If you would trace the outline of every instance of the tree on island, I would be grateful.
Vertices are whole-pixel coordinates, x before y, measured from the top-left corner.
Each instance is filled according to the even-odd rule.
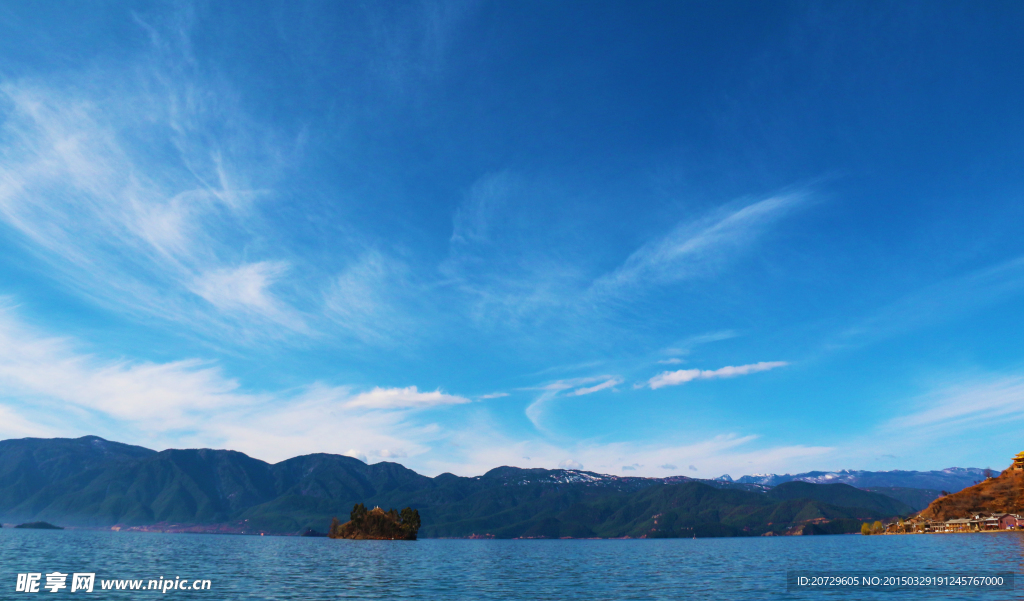
[[[414,531],[418,531],[420,524],[420,517],[418,511],[408,507],[402,510],[400,518],[401,518],[401,523],[406,524]]]
[[[361,522],[368,512],[365,506],[361,503],[355,505],[350,515],[350,520],[355,523],[361,523]]]
[[[408,507],[399,512],[394,509],[384,510],[378,507],[368,511],[362,503],[355,505],[350,515],[350,521],[342,524],[335,517],[332,521],[328,536],[334,538],[390,540],[415,540],[420,526],[420,517],[418,511]]]

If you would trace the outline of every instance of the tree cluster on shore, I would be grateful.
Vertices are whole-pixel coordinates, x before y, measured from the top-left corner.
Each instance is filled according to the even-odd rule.
[[[875,521],[874,523],[870,523],[866,522],[862,524],[861,529],[861,534],[866,535],[876,534],[880,534],[884,533],[885,529],[884,524],[880,521]]]
[[[408,507],[399,512],[394,509],[384,510],[378,507],[368,511],[364,504],[360,503],[355,505],[350,515],[350,521],[342,524],[335,517],[332,521],[328,536],[334,538],[385,540],[416,540],[421,521],[418,511]]]

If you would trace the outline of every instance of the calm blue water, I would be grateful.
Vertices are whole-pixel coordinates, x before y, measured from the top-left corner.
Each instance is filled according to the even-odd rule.
[[[733,539],[496,541],[492,540],[348,541],[313,538],[126,533],[91,531],[41,531],[2,529],[0,533],[0,599],[65,597],[92,599],[196,598],[213,599],[387,599],[458,600],[469,599],[534,600],[713,599],[1001,599],[1024,598],[1024,580],[1017,584],[1018,591],[954,591],[874,592],[862,590],[803,593],[786,593],[786,570],[890,570],[955,569],[959,571],[1013,571],[1021,578],[1024,553],[1024,534],[873,536],[823,536]],[[14,592],[18,572],[97,572],[97,579],[180,577],[211,579],[210,591],[102,592],[98,581],[92,594],[42,591],[34,596]]]

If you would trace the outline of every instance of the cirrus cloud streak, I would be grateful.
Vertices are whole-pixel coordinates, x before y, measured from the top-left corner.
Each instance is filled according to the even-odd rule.
[[[766,371],[786,366],[789,362],[779,361],[774,361],[736,366],[728,366],[713,370],[692,369],[662,372],[648,380],[647,385],[652,389],[683,384],[695,380],[729,378]]]

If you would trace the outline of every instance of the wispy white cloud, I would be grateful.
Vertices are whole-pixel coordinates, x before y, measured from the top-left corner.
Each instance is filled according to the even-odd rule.
[[[807,199],[806,193],[790,193],[775,196],[734,209],[724,209],[704,218],[679,224],[673,231],[661,238],[647,243],[630,255],[620,267],[596,280],[591,288],[593,292],[601,294],[616,294],[634,287],[668,283],[686,278],[713,273],[762,236],[769,227]]]
[[[453,215],[451,241],[453,245],[462,245],[488,243],[491,239],[492,224],[498,217],[503,206],[514,192],[516,188],[515,180],[508,171],[488,174],[474,182],[461,205],[457,209]]]
[[[398,459],[408,457],[407,453],[403,451],[394,451],[387,449],[382,449],[377,451],[377,455],[383,458],[390,459]]]
[[[399,339],[407,343],[415,333],[422,333],[427,326],[414,317],[414,313],[428,313],[424,307],[425,294],[422,286],[414,282],[406,263],[375,250],[370,250],[363,253],[334,278],[326,293],[324,306],[327,317],[349,334],[364,342],[389,344]]]
[[[130,313],[206,328],[230,328],[238,332],[308,330],[303,320],[268,285],[284,276],[282,257],[249,258],[256,248],[277,248],[262,221],[256,200],[268,196],[260,183],[271,182],[286,144],[266,144],[275,134],[245,121],[244,114],[221,83],[203,79],[160,53],[168,49],[167,45],[128,64],[108,65],[73,81],[7,79],[0,87],[0,221],[28,251],[51,266],[50,273],[62,283],[98,302]],[[209,136],[214,122],[219,136]]]
[[[5,397],[0,404],[0,436],[46,436],[95,434],[154,447],[164,446],[196,446],[230,448],[267,460],[278,460],[299,454],[317,452],[350,453],[371,460],[413,457],[429,451],[431,443],[444,435],[442,428],[415,418],[423,408],[468,403],[470,399],[437,391],[420,391],[414,386],[403,388],[375,388],[355,395],[352,388],[315,383],[293,390],[248,393],[237,380],[225,376],[216,364],[193,359],[161,363],[105,358],[80,350],[75,340],[47,336],[20,322],[10,304],[0,307],[0,389]]]
[[[759,444],[757,435],[722,434],[696,438],[684,444],[653,441],[608,442],[578,441],[560,445],[547,439],[511,439],[498,425],[480,422],[450,434],[447,440],[457,446],[455,453],[425,458],[423,465],[429,473],[451,472],[463,475],[478,475],[496,466],[509,465],[528,467],[579,469],[611,474],[664,477],[666,468],[675,470],[677,465],[700,464],[702,474],[775,472],[782,473],[788,470],[813,469],[837,450],[833,447]],[[634,466],[635,470],[623,470],[623,466]]]
[[[377,409],[391,409],[424,408],[435,406],[469,403],[469,399],[459,396],[445,394],[438,390],[430,392],[420,392],[415,385],[404,388],[383,388],[377,387],[368,392],[357,395],[345,405],[350,408]]]
[[[478,398],[482,400],[501,398],[509,396],[509,393],[505,392],[494,392],[496,393],[491,393],[479,396]]]
[[[761,362],[753,364],[734,366],[728,366],[713,370],[688,369],[669,372],[663,372],[651,378],[646,384],[652,389],[677,385],[700,379],[711,379],[728,378],[766,371],[788,365],[788,362],[775,361],[773,362]]]
[[[192,291],[223,311],[238,311],[263,317],[286,326],[297,331],[307,331],[308,329],[300,315],[296,311],[285,305],[270,291],[271,286],[287,272],[289,267],[288,262],[278,261],[265,261],[242,265],[237,267],[216,269],[199,274],[191,286]]]
[[[0,310],[0,385],[9,398],[33,399],[30,413],[54,416],[77,410],[84,426],[99,424],[98,417],[142,423],[167,431],[188,427],[196,416],[261,403],[262,396],[241,393],[237,381],[224,377],[218,368],[197,360],[177,361],[163,364],[103,359],[77,351],[70,340],[42,336],[17,321],[8,307]]]
[[[581,396],[594,393],[614,387],[623,381],[621,377],[610,375],[559,380],[540,387],[541,393],[526,409],[525,413],[535,428],[543,432],[548,432],[542,422],[551,402],[559,396]]]
[[[397,6],[387,12],[387,17],[374,16],[370,18],[368,35],[372,42],[373,52],[366,53],[367,71],[396,92],[420,97],[423,86],[428,86],[445,73],[454,40],[459,38],[460,26],[479,9],[479,5],[472,2],[446,2],[442,3],[419,3]]]
[[[236,449],[268,461],[277,461],[298,455],[323,452],[345,454],[370,463],[402,457],[417,458],[430,451],[445,435],[445,431],[435,424],[417,419],[418,407],[392,406],[370,410],[364,407],[348,407],[353,397],[350,388],[314,384],[304,388],[296,394],[277,392],[273,400],[260,406],[220,415],[218,419],[204,425],[194,435],[198,443],[208,446],[215,441],[217,447]]]
[[[536,196],[539,186],[530,186],[523,178],[508,171],[483,174],[469,188],[452,217],[452,230],[447,257],[439,266],[443,285],[453,292],[476,327],[491,329],[496,326],[515,329],[525,324],[554,319],[563,320],[575,314],[574,303],[587,281],[586,267],[559,255],[554,245],[536,245],[536,215],[527,213],[522,199]],[[557,310],[559,317],[552,316]]]
[[[671,358],[657,361],[658,364],[662,364],[673,365],[685,363],[685,360],[675,357]]]
[[[343,455],[357,459],[358,459],[364,463],[368,463],[368,459],[365,454],[356,449],[351,449],[342,454]]]
[[[635,292],[689,278],[717,273],[761,239],[780,220],[811,197],[807,192],[786,193],[743,205],[733,203],[702,217],[684,219],[668,234],[644,244],[615,269],[594,279],[593,265],[567,247],[558,252],[529,243],[537,234],[516,229],[523,217],[512,212],[523,203],[513,201],[518,196],[532,197],[546,193],[534,189],[541,186],[503,172],[484,176],[474,184],[454,216],[449,258],[439,268],[454,290],[459,291],[478,325],[501,324],[512,329],[525,324],[556,323],[573,336],[583,332],[578,323],[588,324],[622,308]],[[734,331],[715,332],[683,342],[692,346],[736,336]]]
[[[892,419],[884,426],[886,430],[911,432],[917,435],[959,431],[969,428],[989,427],[994,423],[1024,420],[1024,376],[1013,374],[964,381],[954,385],[945,386],[918,399],[911,404],[916,408],[912,412]]]
[[[454,292],[476,327],[518,329],[527,326],[559,329],[565,338],[586,338],[592,335],[594,322],[609,324],[608,317],[623,309],[632,299],[634,293],[689,278],[717,273],[764,237],[778,221],[809,200],[809,192],[782,194],[744,205],[733,203],[706,216],[683,220],[671,232],[640,247],[614,270],[594,279],[594,266],[573,248],[530,245],[538,233],[519,230],[525,217],[514,212],[524,204],[517,198],[549,194],[542,185],[502,172],[483,176],[472,187],[454,215],[448,258],[439,266],[447,288]],[[713,332],[684,341],[686,353],[693,346],[737,336],[733,331]]]
[[[1024,371],[1019,368],[1001,373],[951,373],[947,371],[925,385],[925,392],[885,399],[882,406],[884,418],[837,442],[829,465],[820,465],[815,469],[905,469],[909,464],[918,469],[943,469],[955,465],[962,467],[1007,467],[1013,453],[1019,451],[1020,429],[1024,421]],[[997,463],[991,464],[994,453]]]
[[[672,348],[666,349],[666,352],[670,354],[682,355],[689,354],[696,347],[720,341],[727,340],[738,337],[740,334],[733,330],[723,330],[719,331],[709,332],[688,337],[675,344]]]
[[[941,281],[910,294],[881,309],[855,326],[848,328],[828,344],[829,347],[840,348],[870,343],[955,318],[1006,299],[1024,295],[1024,257],[1018,257],[961,276]]]
[[[568,393],[567,396],[581,396],[590,394],[614,387],[622,383],[623,379],[617,376],[608,379],[602,382],[592,386],[579,388]]]
[[[67,433],[60,428],[37,422],[25,417],[17,410],[0,402],[0,438],[5,439],[11,438],[34,437],[48,438]]]
[[[421,391],[416,387],[376,388],[363,392],[347,387],[314,383],[291,391],[249,392],[236,380],[225,376],[216,365],[195,360],[158,363],[107,359],[78,350],[75,340],[46,336],[19,321],[9,306],[0,311],[0,387],[6,395],[0,406],[1,434],[46,436],[93,433],[158,448],[196,446],[236,449],[262,459],[274,461],[312,452],[336,452],[372,461],[408,458],[413,466],[432,474],[443,470],[473,476],[498,465],[521,465],[525,456],[529,466],[554,466],[566,461],[608,473],[621,473],[622,466],[634,466],[639,474],[657,475],[653,466],[700,463],[706,471],[720,469],[776,470],[832,452],[830,448],[795,446],[761,447],[745,450],[757,437],[724,435],[682,446],[640,442],[603,444],[584,442],[561,445],[534,439],[510,439],[506,433],[483,426],[447,428],[424,419],[423,408],[468,404],[468,398],[439,391]],[[549,383],[541,396],[577,391],[591,395],[621,380],[615,375]],[[430,453],[441,445],[455,452]]]

